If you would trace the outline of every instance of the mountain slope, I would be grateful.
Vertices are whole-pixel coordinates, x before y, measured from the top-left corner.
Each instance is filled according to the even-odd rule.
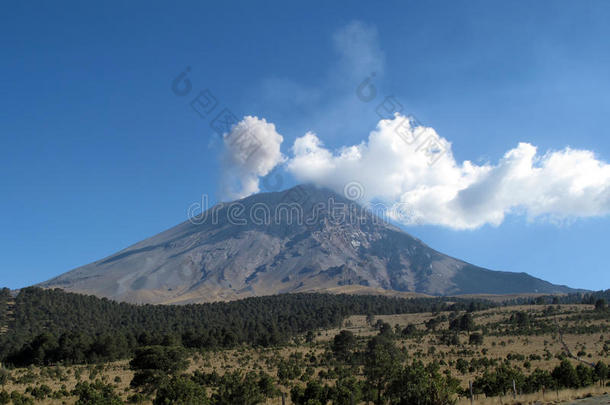
[[[86,293],[129,302],[164,303],[204,302],[281,293],[312,291],[337,291],[344,287],[352,291],[373,291],[388,290],[438,295],[473,293],[503,294],[508,293],[563,293],[573,291],[565,286],[557,286],[523,273],[496,272],[478,267],[439,253],[403,231],[383,221],[369,211],[333,192],[307,185],[275,193],[262,193],[232,203],[220,204],[208,210],[202,215],[134,245],[109,257],[74,270],[41,284],[45,287],[59,287],[69,291]]]

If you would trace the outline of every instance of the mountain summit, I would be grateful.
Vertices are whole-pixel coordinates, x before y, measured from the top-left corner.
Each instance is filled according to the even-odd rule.
[[[73,270],[41,284],[45,287],[57,287],[70,291],[98,295],[121,301],[144,303],[188,303],[236,299],[244,297],[307,291],[358,292],[392,291],[442,295],[469,294],[563,293],[574,291],[564,286],[557,286],[524,273],[500,272],[481,268],[440,253],[352,201],[329,190],[306,185],[279,192],[257,194],[234,202],[218,204],[183,223],[101,260]]]

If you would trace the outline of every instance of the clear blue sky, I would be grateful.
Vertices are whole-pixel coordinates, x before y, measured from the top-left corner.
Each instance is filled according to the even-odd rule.
[[[376,28],[386,62],[380,89],[399,98],[408,109],[452,142],[456,160],[496,160],[522,140],[534,144],[542,151],[570,148],[593,150],[601,161],[610,162],[610,3],[603,1],[525,1],[359,2],[305,2],[295,6],[282,2],[184,2],[170,5],[165,2],[32,2],[5,2],[0,9],[0,284],[15,288],[30,285],[105,256],[185,220],[186,208],[204,193],[215,195],[218,189],[220,144],[207,123],[190,109],[187,100],[171,93],[171,81],[188,65],[194,90],[209,88],[236,116],[257,115],[274,122],[285,139],[285,154],[295,138],[310,129],[323,134],[327,147],[359,143],[377,123],[373,109],[349,118],[349,122],[329,129],[320,111],[284,109],[281,97],[270,96],[269,83],[299,83],[304,87],[321,88],[319,109],[336,96],[326,83],[339,62],[332,41],[333,33],[356,19]],[[498,227],[486,226],[471,232],[428,226],[405,229],[440,251],[491,269],[527,272],[552,282],[590,289],[610,288],[610,275],[607,256],[609,218],[582,219],[559,226],[513,216]]]

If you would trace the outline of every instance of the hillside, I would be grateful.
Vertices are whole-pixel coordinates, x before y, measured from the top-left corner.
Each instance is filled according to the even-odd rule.
[[[373,213],[331,191],[310,186],[299,186],[282,192],[257,194],[238,201],[218,205],[208,210],[200,217],[186,222],[103,259],[76,269],[41,284],[44,288],[58,287],[68,291],[84,293],[135,303],[185,303],[217,301],[284,293],[321,291],[338,292],[359,290],[377,291],[381,290],[438,295],[540,293],[567,293],[575,290],[562,286],[558,286],[523,273],[497,272],[484,269],[440,253],[402,230],[387,223]]]

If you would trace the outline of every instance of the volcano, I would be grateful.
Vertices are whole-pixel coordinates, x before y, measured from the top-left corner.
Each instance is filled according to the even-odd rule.
[[[494,271],[482,268],[440,253],[387,221],[380,215],[335,192],[310,185],[302,185],[280,192],[262,193],[229,203],[221,203],[176,226],[103,259],[67,272],[39,285],[48,288],[60,288],[68,291],[89,294],[125,302],[179,304],[231,300],[254,296],[301,292],[393,293],[404,295],[414,293],[433,295],[486,294],[564,293],[576,291],[564,286],[555,285],[524,273]]]

